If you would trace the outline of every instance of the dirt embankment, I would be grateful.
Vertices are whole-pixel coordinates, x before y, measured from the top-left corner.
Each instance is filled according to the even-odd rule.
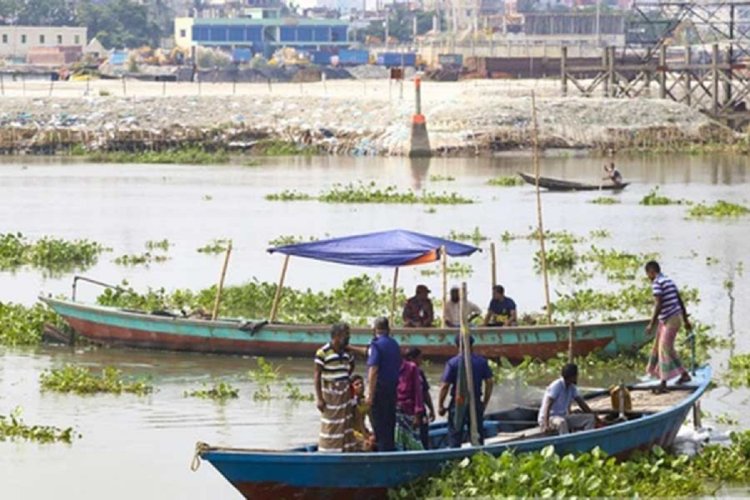
[[[403,155],[408,152],[410,121],[415,108],[412,85],[378,81],[343,81],[269,86],[256,84],[241,86],[223,85],[165,84],[145,82],[129,83],[120,96],[115,93],[118,87],[109,90],[77,82],[48,91],[53,95],[14,95],[11,88],[0,102],[0,150],[13,153],[62,153],[72,150],[148,150],[201,144],[208,148],[250,149],[257,140],[270,139],[316,146],[320,151],[332,154]],[[536,90],[541,143],[544,147],[678,149],[682,146],[711,143],[731,143],[737,136],[695,110],[667,100],[559,97],[555,82],[474,81],[423,84],[423,111],[426,117],[432,148],[436,154],[480,154],[530,146],[531,89]]]

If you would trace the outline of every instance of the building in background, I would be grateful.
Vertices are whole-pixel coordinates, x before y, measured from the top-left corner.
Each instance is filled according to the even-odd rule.
[[[8,26],[0,26],[0,57],[5,58],[21,59],[25,60],[32,48],[44,47],[48,49],[54,47],[78,47],[80,53],[87,44],[87,27],[22,26]],[[66,53],[75,49],[65,49]]]
[[[286,18],[264,18],[237,17],[233,18],[175,18],[175,41],[177,46],[186,49],[198,46],[218,48],[229,50],[241,48],[249,48],[255,54],[269,55],[279,48],[288,47],[315,50],[324,50],[342,47],[347,47],[350,43],[348,39],[349,24],[345,21],[330,19]]]

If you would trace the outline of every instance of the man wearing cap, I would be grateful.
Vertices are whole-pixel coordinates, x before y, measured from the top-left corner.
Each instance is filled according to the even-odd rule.
[[[497,285],[493,287],[493,293],[485,319],[485,326],[517,326],[517,314],[515,301],[505,295],[505,288],[501,285]]]
[[[433,325],[434,315],[433,305],[429,297],[430,291],[425,285],[421,284],[416,287],[415,295],[407,300],[403,312],[402,317],[405,327],[430,327]]]
[[[551,383],[547,388],[538,415],[538,422],[543,432],[556,432],[560,434],[566,434],[578,430],[588,430],[594,428],[595,419],[591,409],[580,395],[576,387],[578,371],[576,364],[568,363],[563,367],[560,378]],[[581,414],[569,414],[570,408],[573,399],[585,413]]]
[[[449,446],[456,448],[460,447],[464,439],[464,429],[469,427],[470,421],[470,413],[468,406],[461,417],[456,413],[458,375],[463,356],[460,350],[460,337],[458,334],[455,338],[455,344],[459,349],[459,353],[447,362],[442,376],[438,402],[438,412],[442,416],[448,413],[449,433]],[[493,383],[493,375],[486,358],[471,352],[471,363],[474,386],[473,391],[476,409],[479,439],[480,444],[484,443],[483,420],[483,415],[492,395]],[[448,409],[445,406],[445,400],[450,389],[451,399]],[[474,338],[470,336],[469,349],[473,346]],[[461,421],[456,420],[460,417]]]
[[[445,310],[445,322],[447,327],[460,327],[460,290],[458,286],[453,286],[450,290],[450,299],[446,305]],[[465,308],[465,315],[468,321],[482,315],[482,311],[479,306],[467,300],[466,299]]]
[[[400,348],[396,340],[391,337],[388,318],[380,317],[374,321],[374,329],[375,337],[371,342],[367,350],[368,382],[368,393],[366,401],[371,409],[370,417],[376,441],[378,451],[395,451],[395,435],[397,392],[401,362]]]

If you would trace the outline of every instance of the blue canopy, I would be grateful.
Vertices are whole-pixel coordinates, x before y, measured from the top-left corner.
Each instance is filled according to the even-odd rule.
[[[448,256],[469,256],[479,249],[473,246],[406,230],[392,230],[283,246],[267,249],[271,253],[277,252],[292,256],[296,256],[351,265],[374,267],[396,267],[433,262],[439,259],[440,247],[445,246]]]

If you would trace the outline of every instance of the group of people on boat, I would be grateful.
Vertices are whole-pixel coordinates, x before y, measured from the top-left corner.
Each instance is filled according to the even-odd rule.
[[[426,285],[421,284],[416,287],[415,294],[407,300],[402,313],[403,326],[410,328],[429,328],[435,326],[436,320],[432,301],[429,296],[431,292]],[[492,298],[483,317],[483,326],[517,326],[517,309],[516,304],[511,298],[506,296],[504,287],[500,285],[495,285],[492,290]],[[460,290],[458,286],[453,286],[450,290],[449,299],[444,308],[445,326],[450,327],[460,327]],[[467,299],[465,305],[467,321],[471,322],[482,317],[482,308]]]
[[[350,346],[350,327],[345,322],[332,325],[330,341],[316,351],[314,379],[316,404],[321,414],[319,452],[420,450],[430,448],[428,428],[438,415],[448,417],[448,446],[460,448],[468,433],[470,415],[465,400],[474,401],[479,442],[484,443],[483,418],[492,396],[493,374],[487,359],[473,352],[474,337],[469,337],[463,344],[469,353],[474,385],[466,388],[469,398],[458,392],[461,385],[459,373],[463,359],[460,334],[455,337],[456,355],[446,362],[441,378],[436,412],[430,393],[429,383],[421,367],[422,353],[417,347],[408,348],[402,356],[401,346],[391,335],[389,320],[380,316],[373,324],[374,336],[368,347]],[[650,261],[645,266],[646,274],[651,281],[655,307],[647,328],[650,332],[658,321],[654,345],[647,369],[648,373],[661,381],[656,392],[666,391],[667,380],[679,375],[678,384],[690,381],[690,375],[682,365],[674,347],[675,336],[684,322],[689,331],[691,326],[684,303],[674,282],[663,274],[658,262]],[[548,384],[538,412],[538,425],[543,432],[563,434],[594,428],[598,420],[577,389],[578,368],[573,362],[562,367],[560,378]],[[432,312],[428,288],[420,284],[404,310],[404,317],[422,318],[417,311]],[[497,286],[485,320],[485,325],[506,298],[502,287]],[[366,357],[367,378],[354,373],[356,354]],[[481,310],[473,304],[466,314],[481,314]],[[571,413],[571,406],[575,401],[583,413]],[[457,302],[458,289],[451,289],[451,302]],[[502,317],[503,324],[511,321],[511,315]],[[452,320],[460,323],[457,311]],[[372,431],[365,425],[368,416]],[[432,326],[430,321],[420,326]]]

